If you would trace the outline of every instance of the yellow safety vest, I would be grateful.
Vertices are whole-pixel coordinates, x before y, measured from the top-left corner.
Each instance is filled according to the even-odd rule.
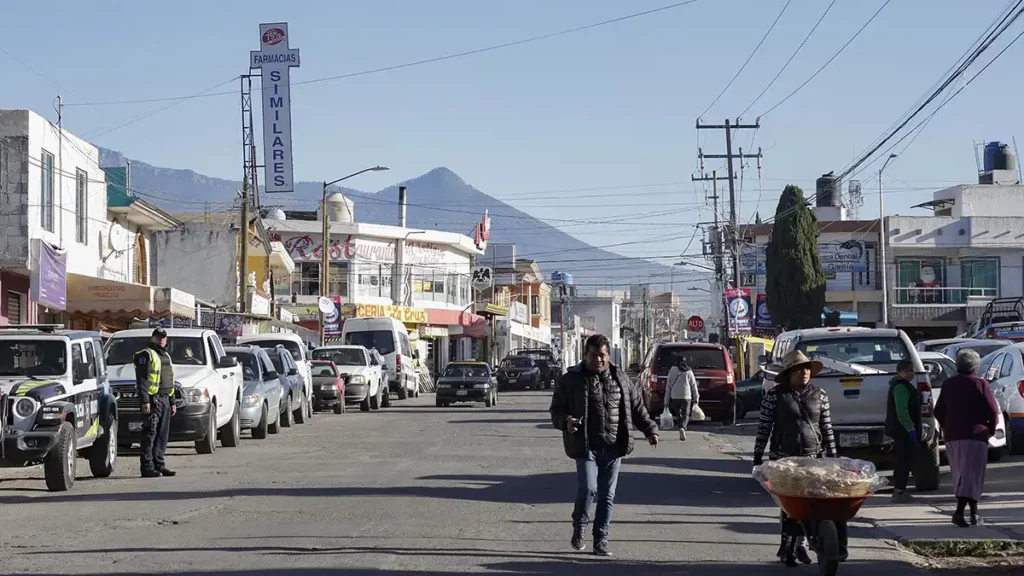
[[[150,348],[146,348],[136,353],[137,358],[139,354],[145,354],[148,356],[147,379],[147,390],[150,395],[154,395],[158,393],[160,384],[162,365],[162,361],[159,354]],[[172,387],[169,393],[169,397],[174,397],[174,388]]]

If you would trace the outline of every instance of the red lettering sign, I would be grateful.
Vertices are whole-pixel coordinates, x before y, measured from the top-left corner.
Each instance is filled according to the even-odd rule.
[[[691,316],[688,320],[688,330],[696,332],[703,331],[704,327],[704,320],[699,316]]]

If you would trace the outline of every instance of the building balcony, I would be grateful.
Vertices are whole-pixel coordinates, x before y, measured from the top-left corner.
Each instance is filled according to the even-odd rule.
[[[919,287],[911,288],[892,288],[892,306],[912,306],[963,307],[982,306],[998,296],[998,289],[994,288]]]

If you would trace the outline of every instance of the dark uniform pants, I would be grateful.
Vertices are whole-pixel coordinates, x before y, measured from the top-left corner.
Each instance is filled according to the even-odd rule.
[[[170,399],[165,393],[151,396],[151,411],[143,425],[143,438],[141,444],[141,467],[142,471],[162,470],[165,466],[165,455],[169,437],[171,416]]]

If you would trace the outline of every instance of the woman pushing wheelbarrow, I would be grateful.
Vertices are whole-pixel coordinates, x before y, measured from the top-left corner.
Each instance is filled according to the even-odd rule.
[[[823,368],[821,362],[807,358],[801,351],[792,351],[783,357],[781,370],[775,378],[777,385],[763,396],[754,453],[755,476],[771,494],[780,507],[781,542],[777,555],[789,568],[812,563],[807,542],[817,554],[821,574],[834,574],[839,563],[847,559],[847,521],[855,516],[866,497],[884,481],[879,479],[871,463],[837,458],[837,450],[831,422],[828,395],[809,381]],[[770,463],[762,466],[766,446]]]

